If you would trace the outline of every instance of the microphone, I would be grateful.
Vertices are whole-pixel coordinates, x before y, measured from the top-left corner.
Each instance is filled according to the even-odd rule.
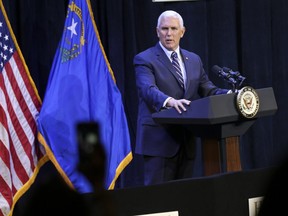
[[[229,82],[229,83],[236,84],[237,82],[231,75],[230,73],[225,71],[220,67],[218,65],[214,65],[212,68],[212,71],[218,75],[220,77],[225,78],[223,79]]]
[[[241,73],[237,71],[233,71],[232,69],[225,67],[223,67],[223,71],[230,74],[233,78],[240,82],[239,86],[241,86],[243,82],[246,78],[247,77],[245,77],[240,74]]]

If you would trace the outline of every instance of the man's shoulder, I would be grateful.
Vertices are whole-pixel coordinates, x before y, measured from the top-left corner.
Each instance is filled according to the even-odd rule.
[[[139,60],[140,61],[145,60],[149,61],[153,60],[158,56],[160,55],[160,52],[158,48],[156,47],[158,46],[153,46],[155,47],[151,47],[135,55],[134,60],[134,62]]]
[[[149,47],[151,48],[147,48],[147,49],[140,52],[135,56],[138,56],[145,55],[153,53],[154,47]]]
[[[159,48],[156,46],[152,46],[154,47],[150,47],[138,53],[137,55],[150,55],[155,53],[159,51]]]
[[[195,58],[199,58],[199,55],[194,52],[186,50],[186,49],[181,48],[181,52],[183,56],[191,57]]]

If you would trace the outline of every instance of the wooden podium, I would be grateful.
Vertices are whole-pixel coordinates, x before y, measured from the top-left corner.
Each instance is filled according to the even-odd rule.
[[[194,135],[203,138],[203,152],[205,175],[210,175],[222,172],[233,171],[241,171],[241,160],[239,150],[239,137],[245,133],[255,122],[258,118],[268,116],[274,115],[278,109],[273,90],[270,86],[269,88],[256,89],[259,99],[259,109],[256,115],[252,118],[244,118],[239,112],[236,106],[236,99],[237,95],[235,93],[223,95],[218,95],[202,98],[191,102],[190,106],[187,107],[187,111],[180,114],[174,109],[163,110],[153,114],[153,119],[157,122],[163,124],[183,124],[188,125]]]

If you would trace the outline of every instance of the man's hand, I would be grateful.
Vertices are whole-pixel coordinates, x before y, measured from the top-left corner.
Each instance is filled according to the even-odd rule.
[[[171,107],[175,108],[178,112],[179,113],[180,113],[181,115],[182,111],[186,111],[185,104],[187,107],[187,105],[189,106],[191,102],[191,101],[185,99],[181,99],[177,100],[173,98],[172,98],[169,100],[168,101],[166,105],[167,107]]]

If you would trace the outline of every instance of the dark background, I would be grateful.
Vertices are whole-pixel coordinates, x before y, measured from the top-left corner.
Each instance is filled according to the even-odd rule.
[[[205,69],[214,83],[221,87],[226,87],[223,81],[210,72],[213,65],[226,66],[238,71],[247,78],[249,84],[255,88],[273,87],[278,106],[276,115],[259,119],[240,140],[240,148],[243,171],[277,165],[285,158],[288,152],[287,129],[287,100],[288,90],[285,86],[288,82],[287,68],[288,56],[287,52],[288,24],[288,0],[205,0],[163,3],[154,3],[150,0],[91,0],[92,7],[95,19],[105,51],[115,76],[117,84],[122,94],[131,136],[132,149],[134,149],[136,132],[137,104],[137,95],[135,85],[135,76],[132,63],[134,55],[155,44],[158,40],[155,29],[158,16],[165,10],[170,9],[175,10],[182,15],[186,29],[185,35],[181,42],[181,46],[200,55],[203,61]],[[25,60],[42,99],[44,95],[49,73],[57,46],[62,34],[68,1],[64,0],[2,0]],[[134,154],[134,159],[123,172],[118,183],[118,187],[128,187],[142,184],[141,165],[141,160]],[[46,175],[44,169],[41,174]]]

